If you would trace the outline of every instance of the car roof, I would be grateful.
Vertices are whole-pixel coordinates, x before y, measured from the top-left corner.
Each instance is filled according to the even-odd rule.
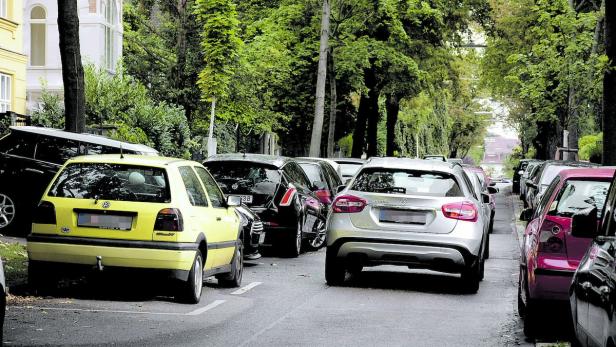
[[[69,159],[66,163],[96,163],[119,164],[137,165],[142,166],[162,167],[171,165],[182,164],[182,163],[194,165],[195,164],[200,164],[196,162],[178,158],[165,157],[159,156],[139,155],[125,154],[121,156],[120,154],[105,154],[101,155],[92,155],[80,156]]]
[[[298,157],[294,159],[298,162],[324,162],[330,164],[336,171],[340,163],[338,163],[333,160],[325,158],[305,157]]]
[[[613,178],[616,171],[616,167],[599,167],[595,168],[580,168],[566,169],[559,172],[559,176],[564,180],[572,178]]]
[[[294,161],[292,158],[282,156],[278,156],[261,154],[237,153],[231,154],[223,154],[211,156],[206,159],[205,163],[214,162],[237,161],[258,163],[273,166],[280,168],[289,162]]]
[[[22,132],[34,134],[67,139],[82,142],[118,148],[145,153],[153,153],[158,154],[158,151],[148,146],[140,144],[136,144],[112,139],[104,136],[84,133],[76,133],[65,131],[60,129],[31,126],[11,126],[10,129],[13,132]]]
[[[343,163],[348,164],[354,164],[363,165],[366,161],[367,160],[356,158],[330,158],[330,160],[332,160],[336,162],[336,163],[343,164]]]
[[[451,173],[455,173],[455,167],[462,169],[461,165],[457,163],[438,161],[419,159],[392,157],[373,157],[364,164],[364,169],[373,167],[380,168],[409,169],[427,171],[435,171]]]

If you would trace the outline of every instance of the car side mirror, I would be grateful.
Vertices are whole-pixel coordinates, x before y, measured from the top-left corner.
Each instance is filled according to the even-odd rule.
[[[344,190],[347,186],[345,185],[341,185],[337,187],[336,192],[337,193],[339,193]]]
[[[496,186],[496,182],[490,182],[489,186],[491,187],[495,187]]]
[[[227,206],[230,207],[236,207],[241,205],[241,197],[237,196],[227,196]]]
[[[499,192],[499,189],[495,187],[489,186],[487,189],[488,193],[491,194],[495,194]]]
[[[326,190],[327,188],[326,184],[323,182],[319,181],[315,181],[313,184],[312,191]]]
[[[486,193],[482,193],[481,195],[482,199],[482,201],[485,205],[486,204],[490,203],[490,195]]]
[[[571,231],[572,236],[582,238],[594,238],[598,233],[598,222],[597,211],[598,211],[596,207],[592,207],[580,211],[574,214],[572,218]]]
[[[519,219],[522,221],[528,222],[532,219],[533,211],[533,210],[529,208],[524,210],[523,210],[520,215]]]

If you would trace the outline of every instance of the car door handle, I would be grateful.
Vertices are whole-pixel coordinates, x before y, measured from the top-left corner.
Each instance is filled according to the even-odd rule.
[[[24,170],[28,172],[39,174],[44,174],[44,172],[40,170],[31,168],[25,168]]]
[[[604,295],[608,295],[610,293],[611,289],[607,286],[603,286],[599,287],[599,289],[600,293]]]

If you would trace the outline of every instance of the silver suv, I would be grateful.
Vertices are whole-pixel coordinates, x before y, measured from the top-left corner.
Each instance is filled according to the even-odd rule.
[[[389,265],[400,265],[412,268],[423,268],[450,273],[461,273],[465,289],[469,292],[477,292],[484,270],[484,250],[487,246],[486,219],[481,211],[481,196],[477,196],[473,191],[471,182],[459,164],[421,160],[397,158],[374,158],[365,164],[357,175],[335,198],[327,224],[327,246],[325,272],[326,282],[331,285],[341,285],[349,274],[359,273],[364,266]]]

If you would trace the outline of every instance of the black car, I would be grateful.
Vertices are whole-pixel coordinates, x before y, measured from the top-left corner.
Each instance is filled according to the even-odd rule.
[[[124,153],[129,154],[135,154],[158,155],[158,152],[150,147],[122,142],[96,135],[71,133],[56,129],[27,126],[10,127],[9,133],[0,139],[0,233],[10,233],[24,236],[29,233],[29,226],[32,212],[38,203],[44,191],[63,163],[68,159],[79,155]]]
[[[264,225],[265,243],[277,245],[286,251],[291,257],[296,257],[302,252],[302,244],[322,236],[325,232],[325,221],[328,209],[319,200],[315,193],[319,187],[314,187],[297,162],[293,159],[284,157],[253,154],[228,154],[210,157],[203,164],[210,171],[225,194],[240,196],[243,202],[258,215]]]
[[[580,211],[573,215],[571,232],[574,237],[586,237],[594,239],[575,272],[569,293],[573,326],[578,340],[582,346],[614,346],[616,342],[616,185],[613,179],[602,213],[595,208]]]
[[[512,189],[514,194],[519,194],[520,190],[520,178],[526,168],[531,161],[534,161],[531,159],[521,159],[518,165],[515,169],[513,175],[513,185]]]

